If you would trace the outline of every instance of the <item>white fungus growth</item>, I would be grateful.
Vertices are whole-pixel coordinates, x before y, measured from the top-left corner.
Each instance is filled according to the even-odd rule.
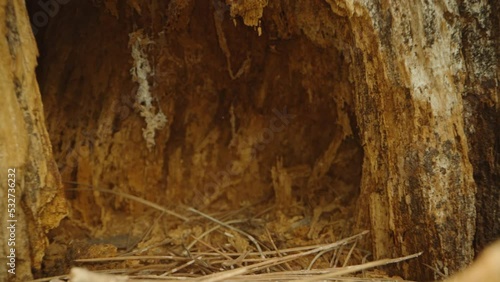
[[[155,136],[156,130],[161,130],[167,123],[167,118],[161,110],[156,111],[155,107],[152,104],[152,100],[148,78],[149,76],[154,75],[146,54],[144,50],[149,44],[153,44],[154,42],[144,35],[142,29],[129,34],[129,47],[131,47],[131,55],[133,59],[133,66],[130,71],[133,81],[137,82],[139,86],[136,97],[136,103],[141,115],[145,120],[147,126],[141,130],[143,130],[143,138],[145,139],[148,150],[155,146]]]

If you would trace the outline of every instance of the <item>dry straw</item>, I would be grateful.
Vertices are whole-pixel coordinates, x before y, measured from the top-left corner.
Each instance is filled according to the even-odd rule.
[[[367,254],[356,247],[358,241],[366,235],[368,231],[331,243],[278,249],[270,233],[266,228],[267,244],[262,242],[256,237],[236,226],[244,221],[237,219],[222,219],[227,217],[221,215],[217,218],[190,207],[184,207],[187,216],[167,209],[159,205],[132,195],[108,189],[76,188],[74,190],[91,191],[114,194],[137,202],[178,218],[187,223],[201,219],[212,225],[197,237],[191,235],[193,241],[183,247],[184,251],[180,253],[171,253],[164,255],[138,255],[145,252],[146,248],[123,256],[82,259],[75,260],[74,263],[83,266],[87,265],[96,269],[96,265],[104,266],[124,262],[134,262],[134,267],[125,269],[107,268],[91,271],[81,267],[73,267],[69,275],[34,280],[57,282],[66,281],[77,282],[170,281],[201,281],[205,282],[226,281],[404,281],[399,278],[384,278],[380,273],[374,276],[369,272],[364,271],[385,265],[392,264],[418,257],[421,253],[394,259],[385,259],[352,265],[354,256],[359,261],[365,261]],[[221,246],[212,244],[209,236],[216,231],[229,239],[237,234],[247,241],[247,249],[243,252],[236,244],[237,240],[227,240],[232,246],[225,245]]]

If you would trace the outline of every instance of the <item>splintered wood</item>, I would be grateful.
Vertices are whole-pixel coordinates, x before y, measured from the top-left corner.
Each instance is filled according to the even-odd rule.
[[[276,164],[272,169],[273,188],[275,193],[276,204],[279,208],[283,208],[291,206],[293,200],[292,191],[292,180],[286,169],[283,168],[283,159],[278,157]]]
[[[223,29],[222,24],[224,17],[224,12],[223,8],[215,6],[214,15],[214,21],[216,29],[219,45],[224,54],[226,58],[227,68],[229,75],[233,81],[234,80],[240,77],[248,71],[251,65],[251,57],[249,56],[246,58],[236,74],[234,74],[231,65],[231,55]]]

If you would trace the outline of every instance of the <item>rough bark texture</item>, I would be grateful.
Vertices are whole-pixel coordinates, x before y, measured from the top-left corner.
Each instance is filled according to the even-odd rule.
[[[499,79],[500,75],[500,19],[500,2],[496,0],[487,2],[483,1],[472,3],[465,1],[461,2],[459,7],[464,27],[461,31],[463,45],[462,49],[467,71],[465,79],[465,88],[463,93],[464,101],[464,117],[470,150],[469,155],[474,168],[474,178],[478,189],[476,199],[477,217],[475,243],[476,252],[484,248],[486,244],[490,243],[500,237],[500,101]]]
[[[355,1],[352,6],[346,5],[356,43],[353,55],[357,69],[352,70],[356,77],[356,111],[365,151],[360,206],[370,205],[369,217],[360,209],[360,224],[365,227],[369,223],[373,232],[373,246],[376,256],[398,255],[424,250],[428,250],[421,259],[444,273],[453,272],[464,267],[472,257],[475,231],[477,251],[499,236],[498,215],[500,204],[498,180],[498,73],[498,3],[483,1],[471,3],[458,1],[401,3]],[[414,271],[430,279],[431,274],[421,263],[401,264],[407,276]],[[479,188],[478,193],[474,182],[473,175]],[[476,225],[476,213],[479,220]]]
[[[41,54],[39,76],[49,135],[62,179],[127,192],[167,206],[179,202],[198,207],[233,208],[266,200],[275,202],[279,208],[300,205],[312,223],[308,237],[318,237],[313,223],[330,211],[330,203],[339,201],[354,208],[357,198],[357,228],[371,230],[374,258],[394,257],[425,251],[419,260],[401,264],[392,271],[417,280],[434,279],[434,272],[425,263],[444,273],[454,273],[469,263],[475,252],[500,234],[499,149],[500,129],[498,81],[499,0],[467,2],[456,0],[404,2],[354,0],[206,1],[109,1],[73,1],[60,5],[46,26],[37,28]],[[33,268],[40,269],[40,253],[46,245],[45,233],[56,225],[66,210],[56,193],[60,182],[55,167],[51,166],[51,150],[45,131],[39,95],[33,72],[36,50],[28,30],[27,16],[19,1],[0,1],[18,12],[4,23],[6,35],[16,25],[23,40],[8,39],[0,49],[7,59],[0,67],[8,110],[16,117],[13,123],[1,123],[2,152],[7,152],[8,165],[19,165],[30,193],[23,210],[29,215]],[[87,228],[95,232],[123,232],[130,222],[116,220],[120,214],[141,215],[145,207],[98,193],[68,191],[65,196],[71,204],[69,221],[51,235],[53,249],[70,249],[54,238],[71,228]],[[51,251],[47,252],[45,268],[56,268],[60,263],[50,260]],[[34,1],[29,5],[32,16],[41,10]],[[50,193],[39,193],[45,187],[53,187]],[[20,147],[18,155],[9,146]],[[14,43],[22,47],[8,50]]]
[[[0,274],[0,281],[26,281],[32,279],[32,268],[40,268],[48,244],[47,233],[59,224],[66,211],[60,176],[53,158],[49,139],[46,129],[41,98],[35,74],[37,48],[31,29],[24,1],[0,1],[0,91],[3,100],[0,104],[0,199],[0,220],[2,224],[0,256],[2,257],[2,270]],[[12,267],[6,267],[6,257],[12,253],[11,248],[15,249],[15,276],[6,271]],[[6,232],[9,219],[17,220],[14,232]],[[15,179],[15,192],[9,189],[7,179]],[[10,244],[6,242],[15,242],[15,245]],[[7,175],[15,174],[14,178]]]
[[[365,155],[360,205],[370,207],[369,217],[360,209],[360,226],[371,225],[375,257],[395,256],[426,250],[420,260],[400,265],[406,277],[415,271],[426,278],[432,278],[430,271],[423,262],[438,269],[443,273],[454,272],[462,268],[470,262],[473,256],[472,242],[474,238],[476,210],[474,205],[476,188],[472,176],[472,167],[469,160],[467,138],[464,131],[462,94],[464,86],[465,65],[461,53],[461,43],[458,5],[449,1],[440,6],[434,3],[401,3],[394,5],[375,4],[354,8],[350,12],[358,50],[353,51],[357,65],[364,68],[352,71],[357,74],[357,115],[362,134]]]

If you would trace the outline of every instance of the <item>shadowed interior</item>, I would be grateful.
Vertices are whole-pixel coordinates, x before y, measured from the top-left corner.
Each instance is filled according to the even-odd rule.
[[[181,212],[184,205],[208,212],[237,210],[243,207],[273,208],[266,219],[278,230],[300,221],[303,226],[296,238],[325,240],[325,234],[338,238],[351,232],[354,205],[359,192],[363,154],[354,117],[353,83],[349,73],[351,57],[342,47],[352,40],[346,19],[330,14],[317,14],[304,5],[304,18],[291,18],[286,6],[271,2],[261,21],[262,36],[256,29],[243,25],[241,18],[232,19],[224,8],[209,1],[195,1],[182,7],[158,1],[154,14],[144,10],[139,17],[138,11],[120,2],[117,6],[118,17],[104,6],[87,1],[70,1],[36,34],[40,53],[38,76],[48,128],[56,160],[67,189],[66,196],[70,205],[70,215],[51,235],[52,244],[45,265],[46,274],[58,274],[67,267],[59,253],[75,257],[90,244],[110,243],[121,249],[131,241],[140,239],[142,232],[154,223],[160,213],[142,204],[110,194],[86,191],[89,187],[127,193]],[[140,47],[153,69],[147,79],[154,112],[163,112],[168,121],[164,127],[155,131],[154,144],[150,149],[142,133],[146,125],[137,97],[141,84],[130,75],[133,64],[133,37],[139,35],[152,41]],[[315,33],[314,26],[332,22],[331,34]],[[66,246],[64,240],[81,239],[80,245]],[[41,8],[32,3],[29,7],[32,15]],[[300,23],[310,21],[309,30],[300,29]],[[152,233],[151,237],[168,235],[168,231]],[[173,221],[165,216],[162,220]]]

